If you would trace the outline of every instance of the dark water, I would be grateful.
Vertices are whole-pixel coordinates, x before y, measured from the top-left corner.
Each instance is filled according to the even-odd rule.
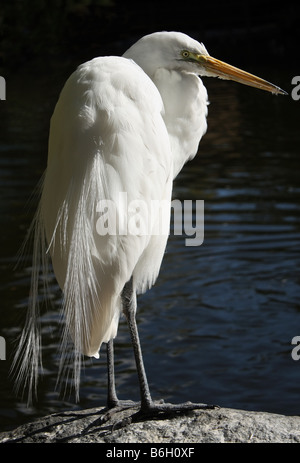
[[[300,414],[299,395],[300,363],[291,358],[291,339],[300,334],[300,309],[299,246],[300,242],[299,121],[299,103],[289,97],[278,97],[231,83],[205,79],[211,102],[209,110],[209,130],[201,143],[198,157],[185,167],[175,184],[174,198],[205,201],[205,238],[201,247],[186,247],[183,236],[171,236],[158,282],[150,292],[139,298],[138,320],[145,362],[153,397],[177,402],[188,400],[214,403],[227,407],[295,414]],[[58,92],[74,65],[65,64],[46,71],[42,67],[7,78],[7,100],[0,105],[1,275],[0,335],[6,339],[7,359],[1,362],[0,407],[0,427],[15,426],[38,415],[76,407],[86,408],[106,404],[106,377],[105,354],[99,360],[87,361],[82,376],[80,405],[75,405],[72,396],[61,400],[55,389],[57,367],[58,317],[60,294],[54,280],[52,287],[53,309],[42,317],[44,374],[39,390],[39,403],[28,410],[26,404],[13,394],[11,381],[8,376],[14,344],[23,322],[29,286],[30,254],[25,255],[24,267],[15,268],[16,256],[32,217],[36,200],[32,198],[32,209],[27,203],[46,164],[48,124]],[[120,398],[138,399],[138,387],[127,328],[122,320],[116,344],[116,363],[117,385]],[[291,76],[287,73],[278,75],[271,69],[255,69],[256,73],[290,91]]]

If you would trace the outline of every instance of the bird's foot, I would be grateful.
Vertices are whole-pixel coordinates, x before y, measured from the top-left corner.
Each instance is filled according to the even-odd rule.
[[[107,408],[102,415],[100,419],[101,425],[110,422],[110,433],[117,429],[123,428],[131,423],[155,419],[167,419],[181,414],[182,415],[195,410],[210,410],[218,408],[220,406],[197,403],[187,402],[179,404],[166,403],[162,400],[158,402],[151,401],[141,405],[141,403],[139,402],[117,400],[109,404]]]
[[[140,407],[140,402],[136,402],[129,400],[120,400],[116,399],[118,400],[109,401],[107,404],[107,408],[103,410],[103,413],[101,417],[101,422],[104,423],[109,421],[112,420],[115,415],[119,415],[120,416],[124,415],[124,413],[127,415],[126,411],[131,409],[134,410],[138,410]]]
[[[166,403],[162,400],[163,401],[156,402],[152,401],[146,404],[143,404],[139,410],[136,415],[137,420],[142,419],[168,418],[173,415],[184,414],[196,410],[207,410],[219,408],[219,406],[200,403],[193,403],[189,401],[187,402],[178,404]]]
[[[136,402],[129,400],[116,400],[108,402],[108,403],[106,408],[102,410],[101,414],[98,419],[94,424],[102,426],[110,426],[106,428],[111,430],[108,432],[112,432],[116,429],[119,429],[128,425],[133,421],[132,417],[137,413],[140,408],[140,402]]]
[[[107,403],[107,414],[111,414],[112,415],[119,412],[129,409],[134,408],[139,408],[140,406],[140,402],[135,402],[131,400],[117,400],[119,399]]]

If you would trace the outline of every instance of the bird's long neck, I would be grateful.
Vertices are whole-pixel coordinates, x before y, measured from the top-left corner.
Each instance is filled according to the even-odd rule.
[[[185,163],[196,155],[200,140],[206,131],[207,125],[206,121],[207,111],[207,92],[200,79],[195,75],[174,70],[158,69],[152,77],[153,81],[161,94],[164,105],[164,120],[169,134],[171,146],[174,158],[174,179]]]

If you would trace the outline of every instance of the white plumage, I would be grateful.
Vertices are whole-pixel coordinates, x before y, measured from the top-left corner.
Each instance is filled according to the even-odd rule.
[[[173,32],[161,32],[144,37],[134,45],[121,57],[100,57],[83,64],[69,77],[61,93],[51,120],[48,162],[43,184],[40,204],[35,221],[35,250],[30,309],[16,359],[18,366],[22,352],[27,353],[19,371],[19,381],[26,374],[30,387],[34,386],[38,369],[40,344],[38,330],[37,266],[44,263],[45,252],[51,256],[54,272],[64,296],[63,309],[65,324],[61,350],[63,356],[68,338],[72,338],[75,350],[75,384],[79,388],[80,358],[82,354],[98,357],[102,342],[107,343],[116,336],[122,307],[122,292],[127,282],[132,281],[133,294],[142,293],[153,285],[158,275],[166,245],[169,231],[170,210],[152,215],[150,221],[146,216],[154,201],[171,201],[173,180],[186,162],[195,156],[199,142],[206,130],[207,92],[198,75],[216,75],[224,78],[224,74],[212,73],[213,61],[204,46],[184,34]],[[146,211],[139,210],[136,228],[145,220],[147,227],[138,233],[129,233],[124,224],[128,223],[128,204],[145,203]],[[99,220],[114,227],[115,233],[100,234],[97,225]],[[104,204],[114,204],[115,208],[107,212]],[[234,78],[233,71],[229,78]]]
[[[151,286],[157,277],[165,246],[166,236],[163,245],[151,238],[151,229],[146,236],[132,235],[100,235],[95,228],[100,216],[97,212],[100,200],[109,200],[115,203],[119,221],[127,212],[125,203],[123,210],[119,198],[120,192],[126,193],[128,205],[131,201],[142,199],[146,201],[171,197],[172,169],[170,145],[161,113],[163,106],[160,95],[151,81],[140,68],[127,59],[115,57],[95,59],[79,67],[65,85],[51,121],[48,165],[41,202],[42,221],[45,225],[46,233],[55,274],[64,293],[65,301],[65,312],[68,319],[66,326],[71,328],[76,350],[90,356],[97,356],[102,342],[107,342],[116,335],[119,315],[121,310],[120,296],[125,284],[133,275],[135,288],[140,292]],[[53,196],[53,181],[58,185]]]

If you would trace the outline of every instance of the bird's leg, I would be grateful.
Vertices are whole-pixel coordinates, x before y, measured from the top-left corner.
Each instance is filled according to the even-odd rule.
[[[136,294],[133,290],[132,283],[132,279],[125,284],[122,294],[123,309],[129,328],[129,329],[134,352],[137,370],[139,381],[141,400],[141,409],[147,409],[152,403],[151,397],[145,370],[143,360],[142,352],[139,337],[136,321]]]
[[[141,408],[139,414],[149,416],[155,416],[163,414],[168,415],[174,413],[182,413],[197,409],[211,409],[216,408],[216,406],[199,403],[194,403],[188,402],[180,404],[163,403],[165,402],[154,403],[151,397],[148,383],[144,366],[136,321],[136,295],[132,285],[132,280],[130,280],[124,287],[122,294],[123,310],[126,317],[130,332],[136,363],[139,380],[141,399]]]
[[[111,416],[111,413],[130,408],[134,406],[140,405],[130,400],[119,400],[117,396],[115,384],[114,361],[114,353],[113,338],[107,344],[107,371],[108,383],[107,404],[107,408],[112,412],[108,415]]]
[[[111,339],[107,344],[107,367],[108,383],[107,404],[108,408],[113,408],[119,404],[119,401],[116,392],[115,384],[114,363],[114,355],[113,340]]]

